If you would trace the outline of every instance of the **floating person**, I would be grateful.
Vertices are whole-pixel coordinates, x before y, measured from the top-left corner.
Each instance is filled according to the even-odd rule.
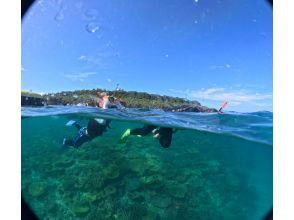
[[[158,127],[153,125],[149,125],[145,124],[142,128],[128,129],[124,132],[119,141],[121,143],[125,143],[129,136],[132,135],[136,135],[140,137],[143,137],[151,133],[152,132],[153,133],[153,137],[158,139],[162,147],[167,148],[171,145],[172,138],[172,134],[176,131],[173,130],[173,128],[165,127]]]
[[[92,140],[97,137],[102,135],[106,130],[109,126],[110,121],[109,120],[101,119],[89,119],[87,127],[83,127],[75,121],[74,120],[70,120],[66,125],[67,126],[75,126],[78,130],[77,135],[72,139],[63,138],[63,146],[71,146],[75,148],[79,147],[83,144]]]

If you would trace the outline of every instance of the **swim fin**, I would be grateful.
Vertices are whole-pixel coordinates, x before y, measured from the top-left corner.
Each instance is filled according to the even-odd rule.
[[[96,120],[99,124],[104,125],[106,124],[106,120],[104,119],[98,118],[94,118],[94,120]]]
[[[71,120],[67,122],[66,125],[67,126],[71,126],[75,124],[77,122],[73,120]]]
[[[125,143],[127,139],[130,135],[131,130],[129,129],[127,129],[123,134],[120,139],[119,142],[120,143]]]

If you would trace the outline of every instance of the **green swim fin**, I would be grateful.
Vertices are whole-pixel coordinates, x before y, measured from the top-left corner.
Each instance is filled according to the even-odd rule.
[[[127,129],[123,134],[120,139],[119,142],[120,143],[125,143],[127,139],[130,135],[131,129]]]

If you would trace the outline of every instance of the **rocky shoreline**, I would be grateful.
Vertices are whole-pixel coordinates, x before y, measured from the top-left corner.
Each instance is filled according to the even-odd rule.
[[[37,95],[33,93],[22,93],[22,99],[21,106],[33,106],[56,105],[88,106],[96,106],[97,100],[97,95],[103,92],[107,92],[108,94],[120,99],[123,105],[128,108],[138,108],[159,109],[163,109],[164,111],[179,112],[217,112],[216,109],[207,107],[202,105],[197,101],[192,101],[177,97],[163,96],[155,94],[150,94],[145,92],[127,91],[110,91],[98,89],[94,89],[92,90],[87,90],[65,91],[60,92],[56,93],[50,93],[43,95]]]

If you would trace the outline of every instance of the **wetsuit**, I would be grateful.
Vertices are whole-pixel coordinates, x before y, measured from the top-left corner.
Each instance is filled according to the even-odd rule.
[[[72,146],[76,148],[77,148],[83,144],[84,143],[91,140],[90,136],[87,135],[87,127],[81,127],[74,139],[66,139],[64,143],[64,144],[68,146]]]
[[[110,121],[109,120],[99,119],[101,120],[90,119],[88,123],[87,127],[82,127],[76,122],[75,121],[74,125],[78,130],[78,132],[74,139],[65,139],[64,141],[64,145],[68,146],[72,146],[76,148],[80,147],[83,144],[93,139],[98,136],[102,135],[102,134],[106,129],[109,125]]]
[[[158,134],[159,134],[159,141],[162,147],[167,148],[171,145],[173,130],[173,128],[161,127],[155,131],[155,135]],[[145,125],[141,128],[132,129],[130,132],[131,135],[138,135],[145,136],[152,132],[153,130],[157,128],[156,126],[152,125]]]
[[[131,130],[130,133],[132,135],[138,135],[145,136],[152,132],[152,130],[156,129],[156,126],[150,125],[145,125],[141,128],[136,128]]]

